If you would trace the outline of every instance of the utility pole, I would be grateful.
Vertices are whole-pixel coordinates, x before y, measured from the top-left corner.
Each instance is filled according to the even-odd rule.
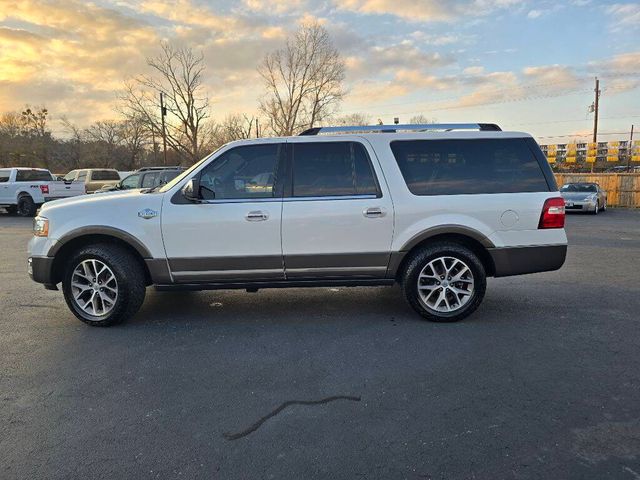
[[[594,114],[593,142],[596,149],[596,158],[597,156],[597,133],[598,125],[599,103],[600,90],[599,87],[599,79],[595,76],[595,98],[594,102],[591,107]],[[594,167],[596,162],[591,164],[591,173],[595,172],[594,171]]]
[[[593,143],[597,143],[598,118],[599,110],[599,99],[600,93],[599,84],[599,80],[596,76],[595,81],[595,88],[594,115]]]
[[[257,116],[256,119],[255,129],[256,133],[256,138],[258,138],[260,137],[259,132],[259,121]]]
[[[161,116],[162,134],[163,142],[164,164],[166,167],[167,163],[167,159],[166,140],[165,123],[166,109],[164,105],[163,92],[160,92],[160,100]]]
[[[630,163],[633,153],[633,140],[634,126],[632,123],[629,143],[627,149],[627,173],[631,172],[630,171]]]

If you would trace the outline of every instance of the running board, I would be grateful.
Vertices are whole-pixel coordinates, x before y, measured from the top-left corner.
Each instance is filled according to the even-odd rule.
[[[268,288],[289,288],[312,287],[348,287],[371,286],[389,286],[395,283],[394,279],[381,278],[379,279],[363,278],[361,279],[333,279],[311,280],[291,280],[273,281],[239,282],[193,283],[171,284],[159,284],[154,286],[157,291],[194,290],[246,289],[252,291]]]

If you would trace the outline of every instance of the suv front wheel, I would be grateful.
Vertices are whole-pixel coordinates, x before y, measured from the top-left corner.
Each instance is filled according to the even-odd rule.
[[[119,245],[105,244],[98,244],[84,247],[77,251],[67,265],[63,280],[63,291],[66,302],[76,317],[85,323],[94,326],[110,326],[121,322],[131,317],[138,311],[144,300],[146,287],[144,273],[139,262],[132,253]]]
[[[475,253],[460,244],[447,242],[438,242],[417,251],[409,260],[403,273],[402,284],[405,297],[414,310],[428,320],[438,322],[453,322],[463,319],[477,308],[483,299],[486,288],[486,275],[484,267]]]

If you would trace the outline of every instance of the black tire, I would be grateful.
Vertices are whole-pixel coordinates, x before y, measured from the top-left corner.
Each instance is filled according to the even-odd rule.
[[[435,322],[456,322],[466,317],[476,310],[482,301],[486,290],[486,274],[484,266],[476,254],[469,249],[457,243],[449,242],[438,242],[427,246],[416,252],[409,258],[403,271],[401,281],[404,295],[407,301],[415,311],[427,320]],[[427,264],[438,257],[452,257],[465,263],[469,268],[473,276],[474,286],[470,299],[460,308],[451,312],[441,312],[434,310],[422,302],[418,290],[418,282],[420,273]]]
[[[16,207],[18,215],[24,217],[31,217],[35,216],[37,210],[37,206],[30,195],[23,195],[18,198],[17,207]]]
[[[146,288],[145,276],[139,260],[130,251],[123,247],[106,243],[85,246],[72,254],[71,259],[67,262],[62,283],[64,296],[67,304],[70,309],[78,319],[89,325],[103,327],[114,325],[122,322],[134,316],[140,308],[145,298]],[[81,262],[89,259],[93,259],[102,262],[112,270],[117,282],[117,298],[111,310],[104,315],[96,316],[89,314],[82,309],[75,300],[72,292],[71,283],[74,270]]]

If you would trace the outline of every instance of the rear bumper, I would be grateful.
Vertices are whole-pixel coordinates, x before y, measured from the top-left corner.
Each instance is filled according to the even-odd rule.
[[[53,278],[53,266],[54,258],[52,257],[32,256],[28,258],[28,273],[33,281],[44,284],[46,288],[55,290],[57,289],[56,284]]]
[[[494,248],[488,249],[495,267],[495,276],[500,277],[556,270],[562,267],[566,257],[567,245],[544,245],[542,246],[508,247],[504,248]]]

